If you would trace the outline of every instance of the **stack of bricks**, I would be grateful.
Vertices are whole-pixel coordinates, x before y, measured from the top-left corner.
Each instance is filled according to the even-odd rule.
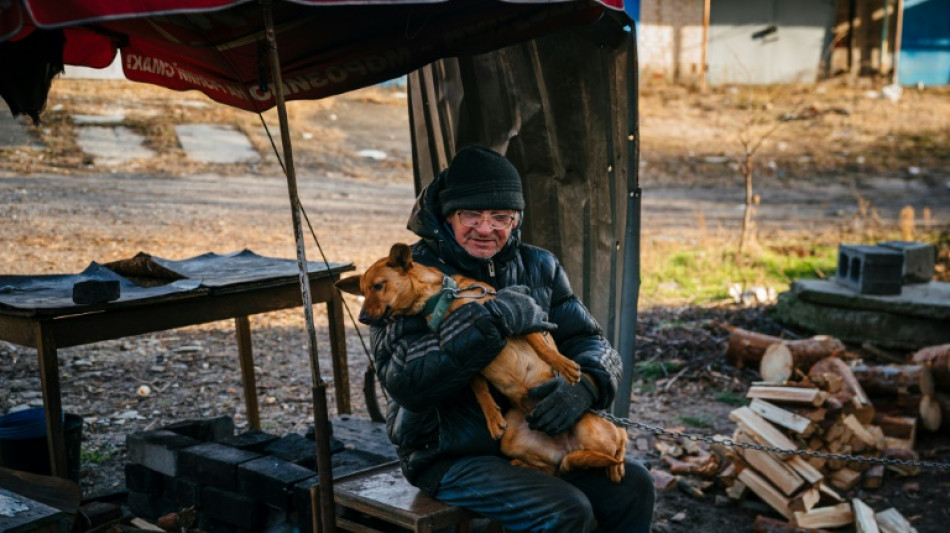
[[[254,430],[235,435],[233,421],[229,416],[209,419],[183,421],[152,431],[130,434],[127,438],[127,449],[130,460],[125,469],[129,511],[143,518],[151,519],[192,506],[196,509],[197,527],[210,533],[226,532],[312,530],[310,491],[320,483],[315,464],[316,447],[311,432],[306,436],[294,433],[282,437]],[[334,435],[331,439],[331,458],[334,478],[394,460],[395,452],[386,440],[381,425],[348,417],[333,420]],[[340,431],[354,438],[351,442],[337,437]]]

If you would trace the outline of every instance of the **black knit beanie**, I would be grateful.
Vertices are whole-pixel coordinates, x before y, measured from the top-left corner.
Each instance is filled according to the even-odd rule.
[[[508,209],[523,211],[525,206],[520,175],[515,167],[503,156],[492,150],[478,146],[470,146],[458,151],[447,170],[443,186],[439,194],[443,217],[458,209],[486,210],[495,209]]]

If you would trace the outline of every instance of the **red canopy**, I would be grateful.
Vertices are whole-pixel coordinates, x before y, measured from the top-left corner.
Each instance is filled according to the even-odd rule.
[[[623,0],[549,1],[526,0],[501,2],[482,0],[417,1],[273,0],[273,10],[286,99],[312,99],[332,95],[397,77],[439,58],[482,52],[535,37],[559,28],[592,22],[607,8],[622,10]],[[255,112],[269,108],[276,103],[270,87],[260,1],[252,0],[15,0],[7,4],[0,2],[0,42],[0,47],[11,47],[35,33],[53,33],[65,37],[62,60],[66,64],[104,68],[121,52],[123,72],[129,80],[146,82],[178,90],[198,89],[216,101]],[[0,54],[0,72],[11,73],[7,63],[20,53],[3,50]]]

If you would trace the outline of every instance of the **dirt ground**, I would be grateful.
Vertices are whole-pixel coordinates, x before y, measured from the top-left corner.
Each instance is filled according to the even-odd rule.
[[[90,263],[128,258],[140,251],[171,259],[248,249],[265,256],[294,258],[295,252],[285,185],[258,117],[210,103],[202,96],[113,81],[56,81],[41,127],[31,130],[46,149],[5,151],[0,159],[0,275],[78,273]],[[901,207],[913,205],[920,225],[932,230],[950,224],[950,91],[907,89],[897,103],[882,98],[874,88],[833,83],[755,92],[724,89],[701,94],[674,87],[643,86],[640,99],[644,254],[655,240],[680,239],[687,247],[698,231],[737,229],[743,195],[738,166],[742,135],[764,141],[755,155],[760,241],[798,233],[837,235],[858,225],[895,224]],[[65,410],[84,416],[82,488],[87,497],[122,489],[125,434],[188,418],[233,415],[238,427],[247,427],[232,323],[220,322],[59,350]],[[290,116],[301,200],[327,259],[353,262],[359,269],[386,252],[391,242],[415,240],[403,227],[413,200],[410,147],[403,88],[370,89],[315,102],[291,102]],[[654,426],[683,426],[690,432],[732,434],[722,393],[740,394],[757,376],[721,360],[726,332],[713,324],[723,322],[770,334],[797,334],[771,320],[768,307],[701,306],[643,300],[637,328],[637,361],[677,363],[676,373],[636,385],[629,418]],[[263,427],[275,433],[304,432],[311,423],[310,378],[302,313],[299,309],[251,317]],[[769,512],[753,499],[736,505],[714,486],[701,501],[674,490],[659,495],[655,531],[749,532],[755,515]],[[888,477],[882,490],[848,492],[880,510],[894,506],[922,533],[940,531],[950,516],[950,477],[926,472],[911,478]],[[71,114],[125,114],[125,124],[143,133],[158,156],[118,167],[103,167],[77,149]],[[170,127],[180,122],[231,123],[246,132],[265,160],[255,165],[203,165],[187,160]],[[36,357],[32,350],[0,341],[0,414],[19,406],[42,406]],[[351,323],[346,326],[355,413],[367,415],[360,391],[368,357]],[[923,460],[950,462],[950,438],[922,433],[917,442]],[[663,464],[645,436],[634,434],[632,451],[657,468]],[[317,307],[318,346],[329,346],[323,312]],[[320,350],[321,372],[333,387],[327,348]],[[385,160],[361,155],[361,150],[384,151]],[[269,112],[264,118],[276,136],[276,116]],[[308,258],[319,259],[318,247],[309,242]],[[151,388],[148,396],[137,393],[143,383]]]

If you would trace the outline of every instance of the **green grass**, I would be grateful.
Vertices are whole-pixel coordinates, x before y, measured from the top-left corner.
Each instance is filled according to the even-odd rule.
[[[707,428],[712,427],[713,423],[712,417],[708,415],[681,415],[677,418],[685,424],[692,427]]]
[[[736,395],[735,393],[727,392],[719,392],[714,395],[714,398],[718,401],[724,403],[728,405],[737,406],[746,406],[749,402],[745,397]]]
[[[668,376],[682,368],[683,364],[679,361],[644,361],[636,363],[636,372],[640,378],[650,381]]]
[[[801,279],[833,279],[837,263],[837,244],[821,244],[804,241],[776,244],[765,242],[753,253],[748,254],[742,267],[737,266],[735,258],[736,246],[727,239],[705,239],[693,245],[678,243],[659,243],[643,250],[641,299],[647,306],[680,303],[700,305],[731,300],[728,287],[737,284],[744,288],[755,286],[772,288],[778,293],[786,291],[793,281]]]
[[[83,448],[80,453],[80,462],[87,465],[94,464],[102,464],[108,461],[115,455],[116,451],[104,451],[97,449],[93,449]]]

